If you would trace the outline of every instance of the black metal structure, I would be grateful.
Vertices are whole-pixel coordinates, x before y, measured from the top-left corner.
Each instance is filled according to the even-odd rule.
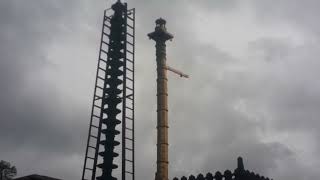
[[[127,4],[117,1],[111,8],[104,11],[103,21],[99,54],[93,100],[88,137],[82,176],[82,180],[115,180],[121,177],[122,180],[135,180],[134,159],[134,75],[135,30],[135,9],[128,9]]]
[[[224,173],[222,173],[219,171],[218,170],[215,174],[209,173],[208,172],[205,176],[202,174],[198,174],[197,176],[191,175],[188,177],[183,176],[180,179],[176,177],[172,179],[175,180],[274,180],[267,177],[261,176],[258,174],[249,171],[244,168],[243,160],[240,156],[238,159],[238,167],[232,172],[229,170],[224,171]]]

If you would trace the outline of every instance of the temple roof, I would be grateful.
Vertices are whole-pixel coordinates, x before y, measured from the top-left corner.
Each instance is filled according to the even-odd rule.
[[[14,180],[62,180],[60,179],[54,178],[40,175],[34,174],[32,175],[26,176],[17,178]]]

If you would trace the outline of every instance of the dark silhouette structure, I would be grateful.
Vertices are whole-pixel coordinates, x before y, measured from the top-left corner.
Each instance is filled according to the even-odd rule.
[[[58,179],[46,176],[38,175],[34,174],[34,175],[25,176],[25,177],[16,178],[15,180],[60,180],[62,179]]]
[[[198,176],[190,175],[188,178],[184,176],[180,178],[180,180],[273,180],[266,177],[262,176],[259,175],[244,169],[243,159],[240,156],[238,159],[238,167],[232,172],[229,170],[224,171],[224,173],[222,173],[218,171],[213,175],[212,173],[208,173],[204,176],[203,174],[196,175]],[[172,179],[175,180],[179,180],[179,178],[176,177]]]
[[[101,39],[93,101],[88,137],[82,177],[82,180],[116,180],[120,174],[122,180],[130,179],[134,180],[134,72],[135,32],[135,9],[128,9],[126,3],[122,3],[118,0],[110,9],[104,11]]]

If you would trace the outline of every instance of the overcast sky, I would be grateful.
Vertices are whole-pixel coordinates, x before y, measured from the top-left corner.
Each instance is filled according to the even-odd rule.
[[[174,74],[169,74],[169,141],[170,177],[235,169],[238,155],[244,158],[245,168],[268,177],[280,180],[311,180],[318,179],[320,175],[320,130],[320,81],[319,77],[320,37],[319,11],[320,1],[315,0],[163,0],[129,0],[128,5],[136,8],[136,179],[154,179],[156,160],[156,70],[154,42],[147,38],[147,33],[154,31],[154,20],[159,17],[167,19],[167,28],[175,37],[172,42],[167,42],[167,54],[168,64],[190,75],[190,79],[182,79]],[[35,173],[70,180],[80,179],[82,170],[97,60],[103,10],[109,7],[115,1],[95,0],[0,0],[0,159],[9,161],[18,168],[18,177]]]

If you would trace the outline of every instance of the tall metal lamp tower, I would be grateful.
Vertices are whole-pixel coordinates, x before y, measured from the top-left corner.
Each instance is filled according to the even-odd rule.
[[[134,157],[134,63],[135,41],[135,9],[128,9],[126,3],[122,3],[118,0],[111,8],[104,11],[103,21],[98,62],[91,115],[83,171],[82,176],[82,180],[117,180],[118,178],[124,180],[135,180]]]

